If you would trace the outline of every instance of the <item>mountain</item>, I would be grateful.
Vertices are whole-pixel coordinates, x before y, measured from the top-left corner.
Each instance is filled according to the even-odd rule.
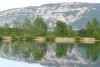
[[[99,8],[100,4],[98,3],[88,3],[72,2],[65,2],[63,3],[47,4],[46,4],[39,6],[32,6],[20,8],[11,9],[2,11],[0,13],[0,25],[4,25],[6,23],[12,24],[14,20],[20,21],[20,23],[23,22],[23,21],[26,17],[30,19],[31,21],[35,21],[33,20],[38,16],[39,16],[43,17],[48,26],[51,28],[55,26],[55,22],[58,20],[64,21],[66,24],[70,24],[72,25],[74,29],[80,29],[85,27],[86,23],[90,20],[94,18],[97,18],[100,22],[100,6]]]

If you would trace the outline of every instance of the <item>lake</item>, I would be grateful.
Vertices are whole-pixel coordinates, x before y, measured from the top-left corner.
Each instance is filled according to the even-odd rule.
[[[7,62],[9,62],[9,63],[13,61],[26,63],[31,64],[39,64],[43,66],[52,67],[99,67],[100,63],[100,42],[92,43],[86,44],[88,43],[62,43],[46,42],[42,42],[26,41],[15,41],[11,42],[7,41],[1,41],[0,44],[0,58],[6,59],[8,60],[12,60]]]

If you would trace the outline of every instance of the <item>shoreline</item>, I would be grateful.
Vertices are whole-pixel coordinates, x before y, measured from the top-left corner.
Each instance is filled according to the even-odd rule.
[[[92,43],[99,42],[100,40],[97,39],[92,37],[81,37],[77,39],[76,37],[56,37],[52,40],[54,41],[53,42],[59,43],[73,43],[77,42],[84,43]],[[1,40],[10,41],[14,40],[17,41],[15,40],[25,41],[32,40],[30,41],[42,42],[46,42],[47,40],[46,41],[46,37],[40,37],[30,38],[26,39],[28,38],[24,38],[20,39],[22,38],[17,38],[13,39],[12,37],[8,36],[3,36]],[[51,43],[53,41],[47,41]]]

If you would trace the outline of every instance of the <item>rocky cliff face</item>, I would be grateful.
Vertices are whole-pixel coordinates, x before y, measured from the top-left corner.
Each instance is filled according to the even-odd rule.
[[[77,29],[85,27],[85,25],[87,22],[95,17],[99,19],[100,15],[100,6],[99,8],[100,4],[98,3],[99,4],[95,3],[80,3],[74,2],[72,3],[61,3],[51,4],[47,4],[40,6],[31,6],[22,8],[8,9],[10,10],[1,11],[0,14],[0,25],[2,25],[6,23],[12,24],[14,20],[16,20],[22,22],[26,17],[32,20],[32,22],[35,18],[35,17],[39,16],[43,17],[45,21],[48,25],[49,27],[53,27],[55,26],[55,22],[58,20],[64,21],[67,24],[72,24],[75,30],[76,29]]]

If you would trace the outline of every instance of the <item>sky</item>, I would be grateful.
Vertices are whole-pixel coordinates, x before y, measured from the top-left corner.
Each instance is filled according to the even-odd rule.
[[[51,3],[55,3],[68,2],[83,2],[96,3],[100,3],[100,0],[0,0],[0,11],[1,11],[14,8],[18,8],[30,6],[39,6],[43,4]]]
[[[6,59],[0,57],[0,67],[46,67],[48,66],[43,66],[37,63],[31,64],[23,62],[19,62]]]

